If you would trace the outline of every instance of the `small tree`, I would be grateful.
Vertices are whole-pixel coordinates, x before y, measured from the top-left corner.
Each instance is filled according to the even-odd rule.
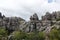
[[[44,32],[40,32],[38,33],[39,39],[40,40],[45,40],[45,36]]]
[[[5,28],[0,28],[0,40],[3,40],[1,39],[5,40],[6,39],[7,40],[8,33],[6,29],[5,31]]]
[[[60,40],[60,31],[56,29],[52,29],[49,35],[49,39],[52,40]]]
[[[25,39],[25,33],[24,32],[16,31],[12,33],[13,37],[12,36],[13,40],[20,40]]]
[[[35,35],[32,31],[31,33],[27,33],[25,40],[34,40],[35,38],[34,37]]]
[[[44,40],[45,38],[45,34],[42,32],[40,32],[36,34],[35,32],[32,32],[28,34],[27,35],[26,39],[27,38],[26,40]]]

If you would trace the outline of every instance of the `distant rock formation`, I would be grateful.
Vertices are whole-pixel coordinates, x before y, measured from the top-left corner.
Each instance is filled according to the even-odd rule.
[[[57,29],[60,28],[60,11],[56,12],[51,12],[53,13],[46,12],[46,15],[42,16],[42,19],[40,21],[37,14],[35,13],[30,17],[30,21],[27,22],[23,19],[19,17],[5,17],[5,15],[2,15],[1,11],[0,13],[0,27],[6,28],[6,30],[11,31],[9,32],[17,30],[21,30],[25,32],[29,32],[42,31],[49,33],[50,31],[53,27],[57,27]]]
[[[30,31],[35,31],[39,29],[41,25],[40,24],[39,18],[38,17],[36,13],[34,14],[32,14],[34,15],[30,17],[30,28],[31,26]]]
[[[53,13],[46,12],[46,15],[42,16],[42,19],[40,21],[36,13],[34,14],[30,17],[30,21],[25,24],[29,26],[26,26],[24,30],[27,32],[31,32],[38,31],[43,31],[49,33],[52,28],[56,26],[58,29],[59,27],[60,22],[59,24],[60,18],[60,12],[59,11],[57,12],[51,12]]]
[[[3,13],[0,13],[0,27],[7,28],[5,29],[11,32],[17,30],[19,30],[19,27],[21,23],[19,22],[24,21],[25,21],[25,20],[19,17],[4,17],[6,16],[1,14]]]

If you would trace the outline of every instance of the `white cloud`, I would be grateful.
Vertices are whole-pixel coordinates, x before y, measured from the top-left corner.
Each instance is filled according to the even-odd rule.
[[[40,19],[42,15],[44,15],[48,10],[50,12],[55,11],[59,11],[60,9],[60,1],[59,0],[53,1],[55,2],[48,3],[48,0],[0,0],[0,10],[4,15],[9,16],[19,16],[27,20],[27,18],[28,20],[30,16],[36,12],[38,15]]]

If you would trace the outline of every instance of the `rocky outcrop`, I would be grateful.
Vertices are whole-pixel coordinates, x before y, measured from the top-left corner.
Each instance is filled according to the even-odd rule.
[[[46,12],[46,15],[42,16],[42,19],[40,21],[37,14],[35,13],[30,17],[30,21],[27,22],[23,19],[19,17],[6,17],[0,13],[0,27],[6,28],[6,29],[10,31],[21,30],[25,32],[30,32],[41,31],[48,32],[46,33],[50,32],[51,29],[56,26],[58,30],[59,27],[60,29],[60,11],[56,12],[51,12],[53,13]]]
[[[30,21],[28,23],[27,21],[28,28],[26,25],[25,31],[29,30],[27,31],[31,32],[38,31],[43,31],[49,33],[52,28],[56,26],[53,25],[58,25],[55,27],[60,28],[59,25],[60,27],[59,23],[60,25],[59,20],[60,22],[60,12],[59,11],[57,12],[51,12],[53,13],[46,12],[46,15],[42,16],[42,19],[40,21],[36,13],[34,14],[30,17]]]
[[[7,28],[5,29],[11,32],[12,31],[19,30],[19,27],[21,23],[21,21],[25,21],[25,20],[19,17],[5,17],[4,14],[3,16],[1,12],[0,15],[0,27]]]

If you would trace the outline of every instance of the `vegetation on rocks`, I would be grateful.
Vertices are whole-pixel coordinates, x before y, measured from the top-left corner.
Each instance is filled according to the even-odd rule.
[[[46,14],[47,15],[42,16],[42,18],[40,21],[37,14],[36,13],[30,17],[30,21],[27,22],[23,19],[19,17],[6,17],[1,15],[1,12],[0,15],[0,27],[1,25],[0,30],[0,40],[60,40],[60,12],[53,12],[51,15],[48,11]]]

